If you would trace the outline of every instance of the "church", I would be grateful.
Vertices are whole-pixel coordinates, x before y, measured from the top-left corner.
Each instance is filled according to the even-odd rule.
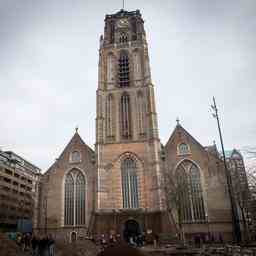
[[[139,10],[133,11],[127,11],[122,9],[116,13],[105,16],[105,24],[104,33],[100,38],[98,74],[98,87],[96,93],[96,134],[95,149],[90,148],[80,136],[77,130],[59,157],[45,173],[42,177],[38,187],[38,204],[36,208],[34,219],[34,229],[40,232],[52,233],[56,239],[64,239],[68,241],[88,236],[108,235],[112,232],[120,235],[122,239],[128,239],[130,234],[148,233],[157,234],[166,233],[177,234],[178,218],[185,237],[189,239],[198,234],[204,235],[208,234],[221,235],[226,241],[232,238],[232,223],[230,202],[223,163],[215,145],[204,147],[187,131],[178,122],[166,145],[161,144],[158,132],[158,121],[155,103],[154,85],[151,79],[151,74],[147,40],[142,16]],[[168,176],[170,172],[185,185],[179,195],[181,201],[180,215],[168,198]]]

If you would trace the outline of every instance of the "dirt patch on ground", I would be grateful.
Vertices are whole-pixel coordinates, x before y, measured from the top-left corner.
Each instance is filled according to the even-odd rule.
[[[95,256],[98,254],[99,250],[99,249],[94,243],[89,240],[85,240],[83,241],[77,241],[74,243],[67,244],[59,242],[56,243],[56,256]]]
[[[10,240],[5,234],[0,233],[0,252],[1,256],[17,256],[20,250],[18,246],[15,241]]]

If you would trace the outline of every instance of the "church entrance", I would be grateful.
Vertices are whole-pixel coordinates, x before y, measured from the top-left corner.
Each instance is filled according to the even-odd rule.
[[[138,222],[134,220],[127,220],[124,225],[124,234],[123,232],[124,239],[126,242],[131,243],[131,241],[134,242],[141,233],[140,227]]]

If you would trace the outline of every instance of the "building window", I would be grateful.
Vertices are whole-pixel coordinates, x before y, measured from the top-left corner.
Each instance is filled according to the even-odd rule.
[[[121,98],[121,104],[120,108],[121,118],[121,132],[122,138],[127,139],[131,138],[131,118],[130,103],[130,99],[128,94],[126,93],[124,93]]]
[[[64,213],[64,224],[67,225],[85,225],[85,218],[86,188],[85,178],[81,171],[77,170],[78,169],[73,169],[72,171],[68,173],[65,179],[65,195],[64,202],[65,206]]]
[[[202,186],[201,182],[200,171],[195,164],[188,160],[184,160],[177,168],[175,174],[177,182],[177,186],[180,200],[180,205],[178,206],[181,214],[181,218],[184,223],[197,222],[206,221],[205,214],[205,209],[203,195]]]
[[[131,23],[132,31],[132,39],[133,41],[137,40],[137,23],[136,19],[132,19]]]
[[[144,98],[142,92],[138,92],[137,98],[138,104],[138,123],[139,133],[140,135],[144,135],[145,133],[145,116],[146,112]]]
[[[123,208],[139,208],[138,195],[137,173],[137,170],[135,161],[129,158],[123,160],[121,166],[122,184],[123,204]]]
[[[74,223],[74,181],[71,173],[70,173],[66,176],[65,185],[65,221],[65,225],[73,225]]]
[[[73,151],[70,156],[70,162],[72,163],[76,163],[81,162],[81,155],[79,151]]]
[[[112,20],[110,23],[110,42],[111,44],[114,43],[115,37],[115,22]]]
[[[76,225],[81,225],[85,224],[85,182],[84,175],[80,172],[79,172],[76,177],[76,182],[75,189],[76,193],[75,197],[76,203]]]
[[[133,53],[133,63],[134,79],[136,80],[140,80],[142,78],[141,57],[140,52],[137,50],[136,49]]]
[[[182,143],[178,145],[178,154],[181,155],[185,155],[190,153],[189,146],[189,145],[185,143]]]
[[[120,87],[125,87],[129,86],[129,60],[128,53],[126,51],[122,51],[120,54],[119,61],[119,83]]]
[[[107,137],[113,137],[114,135],[114,126],[113,128],[114,122],[114,98],[112,94],[109,94],[107,98],[106,109],[106,123]]]
[[[107,82],[110,83],[114,83],[115,78],[115,74],[114,69],[115,71],[115,58],[113,54],[111,52],[109,55],[108,53],[107,60]],[[112,87],[112,86],[108,84],[108,88],[111,89]]]

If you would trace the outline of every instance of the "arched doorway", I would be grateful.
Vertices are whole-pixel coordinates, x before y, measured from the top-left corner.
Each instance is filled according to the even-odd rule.
[[[124,240],[127,242],[129,242],[131,237],[135,238],[136,237],[140,235],[141,233],[141,231],[140,226],[138,222],[132,219],[128,220],[127,220],[124,225],[124,233],[123,231]]]
[[[71,244],[72,243],[76,242],[77,238],[77,234],[74,230],[72,233],[71,231],[71,237],[70,235],[71,240]]]

